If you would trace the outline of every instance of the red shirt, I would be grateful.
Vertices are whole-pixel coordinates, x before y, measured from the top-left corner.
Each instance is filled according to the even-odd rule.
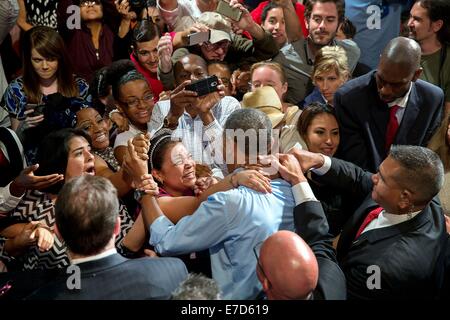
[[[304,37],[307,38],[309,33],[307,28],[306,26],[304,14],[305,10],[305,6],[297,2],[295,5],[295,10],[299,20],[302,30]],[[262,13],[265,6],[270,2],[268,1],[262,1],[251,13],[251,15],[253,19],[257,24],[261,25],[262,21],[261,20]]]

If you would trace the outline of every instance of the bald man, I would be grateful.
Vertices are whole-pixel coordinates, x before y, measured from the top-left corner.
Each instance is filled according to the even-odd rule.
[[[332,244],[333,236],[328,233],[329,229],[328,223],[321,204],[315,197],[306,179],[298,162],[293,155],[286,155],[280,154],[278,160],[272,159],[275,163],[282,178],[291,184],[295,200],[294,217],[296,233],[289,231],[278,231],[266,239],[259,250],[259,257],[256,269],[258,278],[262,285],[266,297],[271,300],[303,300],[307,299],[322,300],[346,300],[346,282],[344,274],[337,263],[336,254]],[[258,256],[258,247],[254,251]]]
[[[261,247],[259,260],[260,266],[257,266],[257,275],[269,300],[292,299],[309,299],[318,282],[318,264],[313,252],[309,246],[296,233],[289,231],[279,231],[268,238]]]
[[[418,79],[422,71],[420,64],[421,51],[419,45],[413,40],[402,37],[398,37],[391,40],[385,48],[383,52],[377,69],[365,75],[348,82],[337,91],[334,98],[336,112],[340,128],[341,141],[336,157],[352,162],[363,168],[372,172],[376,172],[378,167],[387,156],[391,144],[427,146],[429,140],[441,121],[443,113],[444,94],[442,90],[438,87]]]

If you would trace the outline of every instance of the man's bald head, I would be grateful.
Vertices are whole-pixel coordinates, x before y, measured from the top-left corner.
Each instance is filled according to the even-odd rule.
[[[391,40],[385,48],[381,56],[376,73],[376,80],[378,93],[381,100],[386,103],[390,103],[397,99],[405,96],[410,88],[412,82],[416,81],[420,76],[422,69],[420,66],[421,52],[420,46],[414,40],[403,37],[398,37]]]
[[[289,231],[278,231],[268,238],[261,247],[260,254],[260,262],[263,272],[258,271],[258,276],[269,299],[306,299],[315,288],[318,280],[318,266],[316,258],[309,246],[296,233]]]
[[[420,68],[421,53],[421,49],[418,43],[411,39],[404,37],[398,37],[393,39],[388,43],[383,52],[381,56],[380,64],[382,60],[385,63],[398,65],[409,70],[411,74]]]

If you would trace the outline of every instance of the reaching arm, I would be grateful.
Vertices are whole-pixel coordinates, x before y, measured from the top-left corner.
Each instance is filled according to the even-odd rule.
[[[19,15],[17,20],[17,24],[23,31],[27,31],[33,27],[32,25],[27,22],[27,13],[25,5],[24,0],[18,0],[19,8]]]

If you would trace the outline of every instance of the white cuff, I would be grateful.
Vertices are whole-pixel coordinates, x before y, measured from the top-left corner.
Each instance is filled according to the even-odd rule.
[[[292,191],[295,200],[295,204],[298,205],[304,202],[311,201],[318,201],[315,196],[308,182],[301,182],[291,187]]]
[[[320,175],[325,175],[329,170],[331,167],[331,158],[322,154],[322,156],[324,159],[324,163],[321,167],[312,169],[310,170],[312,171],[316,174],[322,176]]]
[[[16,197],[10,194],[10,186],[11,182],[5,187],[0,189],[0,212],[8,212],[16,208],[23,196],[23,195],[19,197]]]

